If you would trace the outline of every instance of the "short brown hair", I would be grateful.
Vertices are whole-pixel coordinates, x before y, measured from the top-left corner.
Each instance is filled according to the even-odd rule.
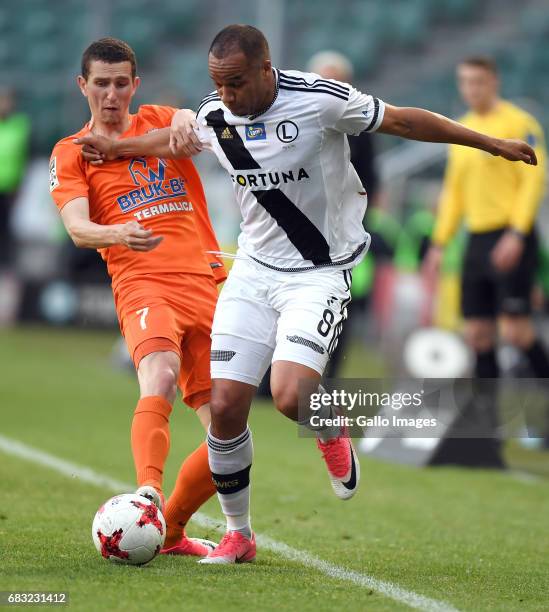
[[[90,65],[92,61],[101,61],[107,63],[117,63],[127,61],[131,64],[132,79],[135,78],[137,71],[137,64],[135,54],[129,45],[123,41],[115,38],[108,37],[93,41],[83,53],[81,64],[81,73],[84,79],[88,80]]]
[[[485,56],[470,56],[460,61],[460,65],[464,65],[482,68],[488,71],[497,76],[498,74],[498,68],[496,62],[492,58]]]

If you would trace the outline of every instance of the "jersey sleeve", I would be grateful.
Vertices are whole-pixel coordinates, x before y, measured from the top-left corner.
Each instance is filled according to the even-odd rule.
[[[55,203],[60,211],[69,201],[79,197],[88,197],[89,189],[80,155],[79,148],[69,143],[60,143],[55,146],[50,159],[49,174],[50,192]]]
[[[212,143],[211,128],[207,124],[204,111],[205,109],[203,105],[197,113],[196,118],[197,128],[194,129],[203,146],[205,150],[212,151]]]
[[[196,133],[205,150],[212,151],[210,129],[204,124],[198,122],[198,126],[195,130]]]
[[[348,90],[348,95],[338,96],[325,96],[329,100],[323,114],[324,126],[351,135],[357,135],[363,132],[374,132],[379,128],[383,120],[385,105],[383,101],[368,94],[364,94],[351,86],[333,81],[339,86],[343,86]]]

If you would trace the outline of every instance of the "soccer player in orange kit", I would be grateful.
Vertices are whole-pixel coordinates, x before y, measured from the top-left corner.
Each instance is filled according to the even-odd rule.
[[[104,38],[93,43],[84,51],[78,84],[90,107],[92,120],[76,134],[60,140],[53,149],[50,164],[50,190],[66,228],[77,247],[97,249],[107,264],[120,326],[137,371],[140,393],[131,428],[131,442],[139,492],[163,507],[162,478],[170,441],[169,418],[178,387],[186,404],[195,409],[203,425],[209,426],[210,374],[210,330],[218,294],[216,284],[227,277],[223,264],[207,252],[219,250],[207,211],[205,197],[198,173],[190,159],[175,160],[146,157],[122,160],[103,166],[92,165],[84,160],[75,139],[89,133],[119,138],[141,135],[169,126],[176,109],[154,105],[141,106],[135,114],[130,114],[129,106],[139,84],[134,53],[125,42],[111,38]],[[207,448],[204,442],[182,464],[175,488],[164,509],[167,531],[164,553],[206,556],[214,544],[203,540],[187,538],[183,528],[191,516],[215,491],[208,464]]]

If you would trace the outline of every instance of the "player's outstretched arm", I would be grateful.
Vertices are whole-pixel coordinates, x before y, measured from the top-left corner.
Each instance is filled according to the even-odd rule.
[[[183,157],[182,154],[172,152],[170,148],[170,128],[162,128],[141,136],[121,139],[114,139],[91,133],[74,140],[75,144],[82,145],[82,154],[86,160],[96,165],[119,158],[144,157],[148,156],[171,159]]]
[[[386,105],[383,121],[378,131],[384,133],[398,136],[409,139],[430,142],[442,142],[467,146],[483,150],[495,156],[501,156],[510,161],[522,161],[528,164],[537,165],[536,155],[532,147],[520,140],[500,139],[491,137],[467,128],[457,122],[442,115],[418,108],[398,107]]]
[[[147,230],[136,221],[130,221],[124,224],[102,225],[92,222],[89,216],[89,203],[87,198],[79,197],[70,201],[62,208],[61,213],[62,220],[68,233],[76,246],[80,248],[105,248],[117,245],[122,245],[133,250],[146,252],[155,248],[162,240],[162,236],[154,236],[152,230]]]

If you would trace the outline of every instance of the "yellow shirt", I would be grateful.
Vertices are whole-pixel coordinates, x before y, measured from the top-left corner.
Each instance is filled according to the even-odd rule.
[[[532,166],[519,162],[511,162],[477,149],[456,145],[450,147],[439,210],[433,236],[433,243],[443,246],[450,240],[462,220],[470,232],[484,232],[509,227],[526,234],[531,230],[544,192],[546,155],[543,131],[537,121],[525,111],[506,101],[500,101],[493,110],[483,116],[471,111],[459,121],[467,127],[493,137],[525,140],[535,149],[539,165]]]

